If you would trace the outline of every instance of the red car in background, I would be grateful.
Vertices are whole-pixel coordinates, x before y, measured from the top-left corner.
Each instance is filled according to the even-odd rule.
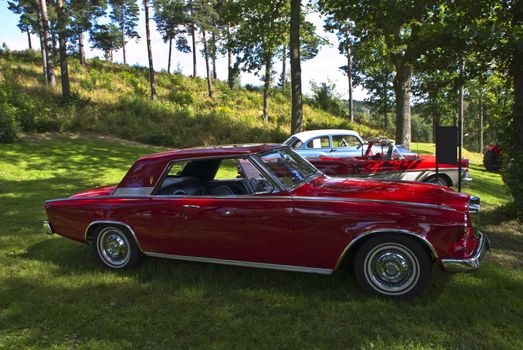
[[[439,173],[436,177],[436,157],[431,155],[420,155],[413,153],[404,153],[396,147],[393,141],[385,138],[375,138],[368,141],[365,152],[360,156],[339,158],[324,156],[307,158],[314,166],[329,176],[344,177],[361,177],[384,180],[426,182],[449,187],[458,184],[459,165],[451,164],[439,164]],[[472,180],[468,172],[469,160],[463,159],[461,164],[462,168],[462,182],[466,184]]]
[[[501,153],[501,146],[498,144],[492,144],[487,146],[484,153],[483,163],[486,170],[491,171],[497,171],[501,169],[502,162]]]
[[[332,178],[325,175],[288,147],[279,145],[248,145],[198,148],[169,151],[139,158],[118,184],[84,191],[68,198],[49,200],[44,204],[48,219],[43,223],[47,233],[55,233],[73,240],[90,244],[96,257],[104,267],[115,269],[133,268],[146,256],[303,272],[330,274],[350,261],[359,282],[364,289],[375,294],[397,298],[411,297],[420,294],[429,283],[433,264],[447,271],[472,271],[479,268],[481,259],[489,248],[488,238],[479,231],[476,225],[480,199],[442,187],[427,184]]]

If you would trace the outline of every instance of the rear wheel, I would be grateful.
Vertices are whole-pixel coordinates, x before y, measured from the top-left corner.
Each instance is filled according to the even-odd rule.
[[[141,254],[133,238],[126,228],[118,226],[102,226],[95,234],[93,238],[93,248],[95,255],[101,264],[105,267],[115,269],[129,269],[137,266],[141,259]]]
[[[356,254],[354,264],[355,274],[361,286],[368,292],[382,296],[402,299],[414,297],[422,293],[428,284],[431,275],[432,263],[429,255],[419,243],[408,237],[385,234],[381,236],[376,236],[363,243]]]
[[[435,175],[433,175],[427,178],[424,182],[438,185],[448,187],[452,186],[451,185],[444,175],[439,174],[437,178]]]

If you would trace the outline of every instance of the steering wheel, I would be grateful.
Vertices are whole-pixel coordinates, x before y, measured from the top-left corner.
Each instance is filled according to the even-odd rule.
[[[264,179],[260,179],[253,178],[249,179],[250,185],[255,193],[258,192],[267,192],[271,193],[274,189],[274,186],[268,181]],[[268,188],[267,184],[271,185],[272,189],[269,191],[265,190]]]

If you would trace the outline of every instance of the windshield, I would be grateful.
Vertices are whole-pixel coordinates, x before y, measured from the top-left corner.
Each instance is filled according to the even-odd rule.
[[[266,165],[275,176],[277,180],[279,180],[282,185],[292,188],[297,186],[304,182],[309,178],[321,172],[303,158],[290,149],[280,149],[260,156],[261,161]]]

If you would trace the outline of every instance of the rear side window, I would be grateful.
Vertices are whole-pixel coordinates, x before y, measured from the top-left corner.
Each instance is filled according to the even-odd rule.
[[[329,138],[326,136],[322,137],[318,137],[311,140],[307,143],[307,148],[310,149],[329,148],[330,146]]]
[[[223,180],[239,178],[240,177],[239,172],[240,171],[239,164],[239,160],[237,159],[223,159],[221,162],[216,174],[214,178],[216,180]]]
[[[299,138],[293,136],[293,137],[290,138],[286,140],[283,144],[287,145],[293,148],[298,148],[302,146],[303,144],[303,142],[298,139]]]

